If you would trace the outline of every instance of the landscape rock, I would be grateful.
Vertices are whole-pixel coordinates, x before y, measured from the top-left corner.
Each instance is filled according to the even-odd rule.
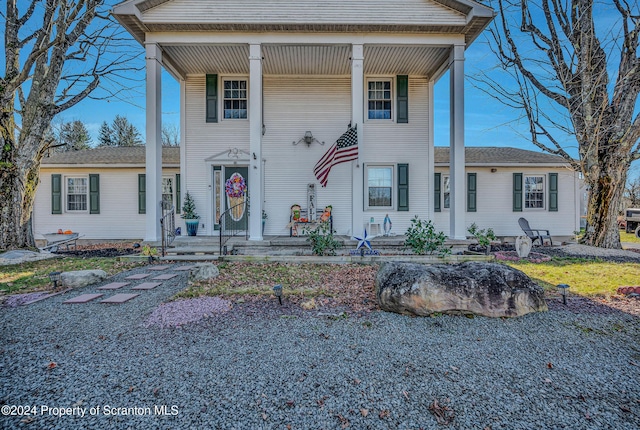
[[[212,263],[197,263],[190,269],[189,274],[189,284],[196,281],[205,280],[217,277],[219,275],[219,271],[217,267]]]
[[[81,271],[77,271],[63,272],[61,275],[61,282],[63,286],[70,288],[79,288],[99,282],[100,282],[106,279],[108,275],[104,270],[83,270]]]
[[[468,262],[456,265],[423,265],[411,263],[390,262],[383,265],[378,272],[375,281],[376,294],[380,307],[384,310],[392,312],[425,316],[436,313],[471,314],[493,317],[512,317],[521,316],[529,313],[548,310],[543,289],[522,272],[502,264],[478,262]]]

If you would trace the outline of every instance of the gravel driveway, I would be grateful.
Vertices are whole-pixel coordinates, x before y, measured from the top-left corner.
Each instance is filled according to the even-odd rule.
[[[52,429],[288,429],[440,429],[640,429],[640,318],[618,311],[582,315],[553,305],[549,312],[512,319],[469,318],[456,316],[414,318],[381,312],[357,316],[328,316],[270,303],[235,304],[231,310],[178,328],[146,327],[147,319],[157,307],[186,285],[185,273],[155,289],[141,292],[141,296],[119,306],[96,303],[66,305],[61,302],[80,293],[76,291],[26,306],[0,309],[0,400],[4,413],[10,405],[31,406],[35,416],[2,416],[1,428]],[[82,289],[81,293],[93,293],[97,285]],[[108,279],[119,282],[126,274],[122,274]]]

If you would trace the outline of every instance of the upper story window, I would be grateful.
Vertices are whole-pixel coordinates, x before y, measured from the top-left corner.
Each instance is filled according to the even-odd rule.
[[[224,119],[247,119],[247,80],[243,79],[237,79],[229,80],[225,79],[223,82],[223,111]]]
[[[87,211],[88,178],[84,177],[66,177],[66,193],[67,211]]]
[[[393,166],[367,166],[366,172],[367,194],[367,209],[386,208],[392,208],[393,186]]]
[[[372,80],[368,81],[368,119],[391,119],[391,114],[392,98],[391,87],[392,83],[391,79],[387,79],[383,80]]]
[[[524,181],[524,201],[526,209],[544,209],[545,194],[544,191],[544,176],[525,176]]]

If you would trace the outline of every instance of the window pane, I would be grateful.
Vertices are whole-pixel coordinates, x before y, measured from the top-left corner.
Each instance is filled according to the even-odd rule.
[[[391,89],[391,81],[387,80],[383,81],[372,81],[368,82],[368,119],[391,119],[391,104],[392,100]]]
[[[444,177],[443,175],[443,202],[444,208],[450,208],[450,177],[449,175],[445,175]]]
[[[225,80],[224,85],[225,89],[224,93],[223,108],[223,117],[226,119],[247,119],[247,80]]]
[[[391,206],[391,188],[377,187],[369,187],[369,206],[372,207]]]
[[[544,176],[525,176],[525,208],[544,208]]]
[[[162,200],[163,202],[167,202],[171,205],[173,205],[173,178],[162,178]]]
[[[87,211],[87,192],[88,178],[67,178],[67,211]]]

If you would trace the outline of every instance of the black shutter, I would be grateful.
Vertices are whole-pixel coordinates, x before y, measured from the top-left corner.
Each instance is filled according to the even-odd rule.
[[[398,75],[396,78],[396,82],[397,114],[397,123],[408,123],[408,75]]]
[[[218,76],[215,74],[206,74],[206,123],[218,123],[218,99],[217,95],[218,85]]]
[[[441,212],[441,173],[435,173],[434,176],[434,211],[437,212]]]
[[[477,212],[477,173],[467,173],[467,212]]]
[[[180,186],[181,188],[180,179],[180,174],[176,174],[176,182],[175,180],[176,194],[175,213],[179,214],[181,209],[181,195]]]
[[[146,174],[138,174],[138,198],[139,214],[146,214]]]
[[[558,173],[548,173],[549,181],[549,211],[558,212]]]
[[[398,164],[398,183],[397,187],[398,199],[398,204],[397,211],[409,211],[409,181],[408,164]]]
[[[523,173],[513,173],[513,212],[522,212],[523,208]]]
[[[100,214],[100,207],[99,174],[89,174],[89,204],[90,214]]]
[[[51,174],[52,190],[52,207],[51,214],[62,214],[62,206],[61,208],[62,200],[61,196],[62,192],[61,174]]]

